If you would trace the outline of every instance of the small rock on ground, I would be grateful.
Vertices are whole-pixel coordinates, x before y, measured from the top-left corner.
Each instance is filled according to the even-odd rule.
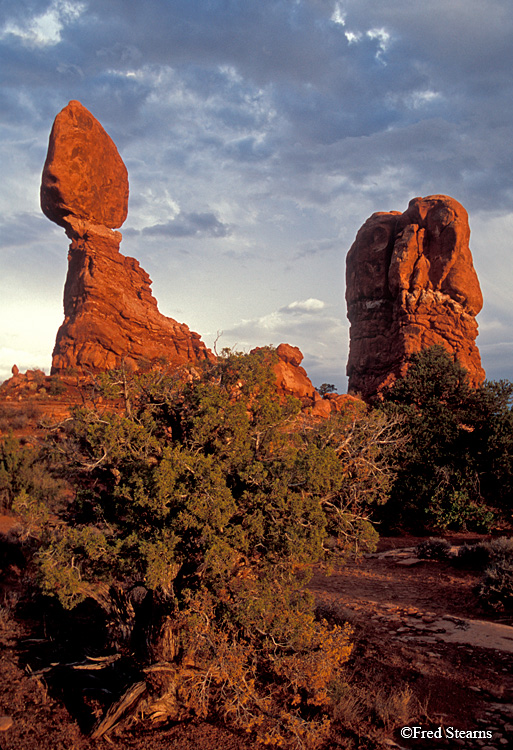
[[[11,727],[13,723],[13,719],[9,716],[0,716],[0,731],[6,731]]]

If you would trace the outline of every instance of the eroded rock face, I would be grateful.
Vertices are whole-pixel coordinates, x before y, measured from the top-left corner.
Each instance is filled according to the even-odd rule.
[[[305,370],[301,365],[304,356],[298,347],[294,347],[288,344],[282,343],[277,347],[276,352],[278,360],[273,367],[276,376],[277,392],[284,396],[290,395],[298,398],[305,405],[314,402],[315,397],[319,395],[309,378]]]
[[[158,360],[174,366],[214,358],[196,333],[191,332],[187,326],[162,315],[151,292],[151,279],[135,259],[123,256],[119,251],[120,233],[102,234],[86,229],[85,236],[75,236],[70,244],[68,273],[64,291],[65,320],[58,332],[52,360],[52,374],[70,371],[95,372],[117,367],[123,363],[135,370],[144,364]]]
[[[469,246],[470,232],[467,213],[461,204],[447,196],[435,195],[411,200],[406,212],[375,213],[362,226],[348,254],[346,264],[346,299],[350,324],[350,350],[347,368],[350,392],[361,393],[364,398],[371,398],[407,371],[407,359],[411,354],[436,344],[443,345],[449,353],[467,369],[471,383],[476,386],[484,380],[485,375],[475,341],[478,332],[475,317],[482,307],[483,301]]]
[[[79,101],[72,101],[56,116],[51,133],[47,156],[42,175],[41,196],[41,208],[48,218],[66,229],[70,228],[70,219],[80,219],[113,229],[121,226],[127,217],[129,188],[127,170],[113,141],[93,115]]]
[[[126,169],[112,141],[98,122],[79,102],[72,102],[57,116],[50,137],[48,155],[44,168],[41,189],[41,207],[48,218],[65,228],[71,243],[68,256],[69,266],[64,292],[64,321],[58,332],[52,360],[52,374],[69,372],[88,373],[125,365],[135,368],[157,359],[176,366],[215,357],[201,341],[199,335],[190,331],[188,327],[162,315],[151,292],[151,280],[135,259],[123,256],[118,250],[122,235],[112,228],[121,226],[127,214],[128,184]]]
[[[365,406],[360,400],[346,394],[340,395],[331,392],[323,398],[312,383],[301,363],[303,359],[303,355],[299,348],[282,342],[275,350],[276,358],[272,365],[276,383],[276,391],[281,400],[285,401],[288,396],[299,400],[303,414],[319,419],[326,419],[338,412],[350,410],[355,402]],[[251,351],[259,351],[258,348]]]

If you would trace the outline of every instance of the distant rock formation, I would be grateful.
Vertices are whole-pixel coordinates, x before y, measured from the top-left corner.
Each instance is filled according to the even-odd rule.
[[[276,391],[282,402],[288,397],[298,398],[303,413],[315,418],[324,419],[329,418],[332,414],[343,411],[353,412],[357,409],[365,406],[361,401],[346,394],[329,393],[324,397],[316,390],[301,363],[303,359],[303,355],[299,348],[282,342],[275,350],[276,360],[272,365],[276,381]],[[256,348],[252,352],[260,350]]]
[[[349,378],[348,390],[368,399],[406,373],[408,356],[436,344],[442,345],[468,372],[471,383],[476,386],[484,380],[485,375],[475,341],[478,334],[475,317],[482,308],[483,301],[469,246],[470,231],[467,212],[458,202],[448,196],[435,195],[422,198],[414,198],[405,212],[374,213],[361,228],[347,256],[346,267],[346,297],[350,330],[350,348],[347,370]]]
[[[64,228],[71,241],[68,257],[69,265],[64,291],[64,321],[57,334],[52,361],[51,375],[88,374],[125,365],[135,370],[156,361],[175,366],[216,359],[214,355],[188,327],[162,315],[151,292],[151,279],[135,259],[123,256],[119,251],[121,233],[114,230],[122,225],[127,215],[128,197],[127,171],[114,143],[97,120],[80,102],[72,101],[56,117],[50,137],[47,157],[43,171],[41,189],[41,207],[47,217]],[[273,366],[276,377],[276,390],[280,397],[293,396],[300,400],[303,411],[317,418],[326,418],[331,414],[354,406],[352,397],[329,394],[324,398],[317,392],[301,364],[303,356],[298,347],[282,344],[276,349],[277,359]],[[14,386],[18,373],[6,385]]]
[[[41,207],[47,217],[64,228],[71,241],[68,257],[69,264],[64,293],[64,321],[58,332],[52,360],[52,373],[78,372],[95,372],[125,364],[137,370],[141,362],[160,360],[176,365],[214,358],[196,333],[190,331],[188,327],[162,315],[151,292],[151,280],[136,260],[119,254],[121,234],[113,229],[121,226],[127,216],[128,188],[127,170],[113,142],[100,124],[79,101],[71,101],[56,117],[50,136],[48,153],[43,172],[41,188]]]
[[[300,399],[304,406],[311,405],[315,402],[316,398],[321,399],[320,395],[316,390],[301,363],[303,359],[303,355],[298,347],[294,347],[286,343],[282,343],[276,348],[276,352],[278,359],[274,367],[276,378],[277,390],[280,395],[285,396],[289,395],[294,397]]]

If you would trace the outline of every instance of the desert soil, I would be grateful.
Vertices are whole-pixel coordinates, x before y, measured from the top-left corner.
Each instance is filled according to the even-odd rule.
[[[437,740],[407,742],[400,737],[399,728],[392,732],[389,740],[405,748],[429,747],[500,748],[513,746],[513,618],[482,610],[474,590],[481,574],[456,569],[448,563],[415,560],[413,549],[418,540],[403,538],[382,539],[378,553],[348,564],[328,577],[318,573],[310,585],[317,599],[329,611],[332,607],[345,619],[354,625],[356,642],[355,671],[360,678],[378,684],[384,681],[392,690],[408,685],[424,708],[423,728],[454,727],[462,731],[491,730],[491,740],[461,739],[444,744]],[[472,540],[460,537],[453,540],[457,544]]]
[[[506,748],[513,745],[513,618],[500,617],[481,610],[473,590],[479,575],[466,571],[456,570],[448,564],[428,561],[413,562],[407,548],[415,545],[416,539],[382,539],[378,553],[347,565],[328,577],[318,572],[310,585],[322,610],[350,622],[354,629],[355,647],[348,678],[394,691],[408,686],[414,694],[413,706],[422,707],[415,722],[427,729],[452,726],[461,730],[491,730],[490,740],[410,741],[401,740],[400,727],[391,727],[382,736],[388,747],[413,748]],[[27,657],[35,624],[15,618],[12,605],[23,574],[12,565],[0,593],[0,750],[173,750],[219,750],[249,750],[256,746],[245,737],[208,723],[173,726],[151,731],[113,730],[108,737],[94,741],[81,732],[79,725],[65,706],[65,700],[48,686],[44,674],[37,674]]]

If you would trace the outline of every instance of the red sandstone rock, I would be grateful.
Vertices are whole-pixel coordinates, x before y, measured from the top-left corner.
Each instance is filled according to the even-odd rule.
[[[42,175],[41,196],[41,206],[46,217],[68,230],[70,217],[86,220],[113,229],[122,225],[127,216],[129,187],[126,168],[113,141],[93,115],[78,101],[71,101],[55,118],[49,141],[48,152]]]
[[[467,369],[471,383],[476,386],[484,380],[485,375],[475,341],[477,334],[476,314],[482,309],[482,295],[469,248],[470,233],[467,212],[458,202],[448,196],[437,195],[412,199],[406,212],[375,213],[362,226],[348,254],[346,264],[346,298],[351,329],[348,365],[349,389],[368,399],[406,372],[408,355],[440,343]]]
[[[119,233],[110,233],[115,236],[96,234],[89,231],[85,237],[75,237],[70,245],[68,274],[64,291],[64,303],[65,319],[57,334],[52,363],[52,374],[66,371],[95,372],[120,366],[123,362],[135,370],[144,362],[162,360],[174,366],[214,358],[197,333],[191,332],[187,326],[161,314],[150,289],[151,279],[135,259],[123,256],[118,249]]]
[[[298,347],[293,347],[288,344],[280,344],[275,351],[278,356],[278,361],[274,366],[274,371],[276,375],[277,389],[280,394],[287,395],[291,395],[299,399],[303,402],[313,400],[319,395],[310,380],[305,370],[300,365],[303,359],[303,355]]]
[[[118,250],[122,234],[111,229],[123,223],[127,213],[128,183],[126,169],[113,142],[93,116],[78,102],[71,102],[56,118],[50,138],[48,154],[43,173],[41,192],[41,208],[49,218],[65,228],[71,240],[68,272],[64,292],[64,321],[58,332],[52,360],[52,374],[73,371],[78,373],[95,372],[125,364],[136,369],[142,361],[162,360],[172,365],[177,365],[214,358],[196,333],[191,332],[188,327],[162,315],[151,292],[151,280],[135,259],[122,256]]]
[[[350,394],[343,394],[329,393],[323,398],[330,403],[332,411],[339,413],[343,412],[349,415],[353,418],[357,418],[363,415],[367,410],[367,404],[362,399]]]
[[[306,371],[300,365],[303,359],[303,355],[298,347],[294,347],[288,344],[280,344],[275,351],[277,358],[272,364],[276,379],[276,390],[281,399],[285,400],[287,396],[292,396],[300,400],[303,408],[308,408],[314,405],[314,403],[322,398],[313,385],[307,375]],[[258,347],[251,352],[260,351],[260,347]]]
[[[277,360],[272,365],[276,380],[276,391],[283,401],[289,396],[296,398],[300,401],[303,413],[307,414],[315,418],[325,419],[338,412],[347,410],[347,401],[364,403],[354,397],[329,393],[324,399],[315,388],[301,364],[303,355],[298,347],[294,347],[288,344],[282,343],[276,349]]]

